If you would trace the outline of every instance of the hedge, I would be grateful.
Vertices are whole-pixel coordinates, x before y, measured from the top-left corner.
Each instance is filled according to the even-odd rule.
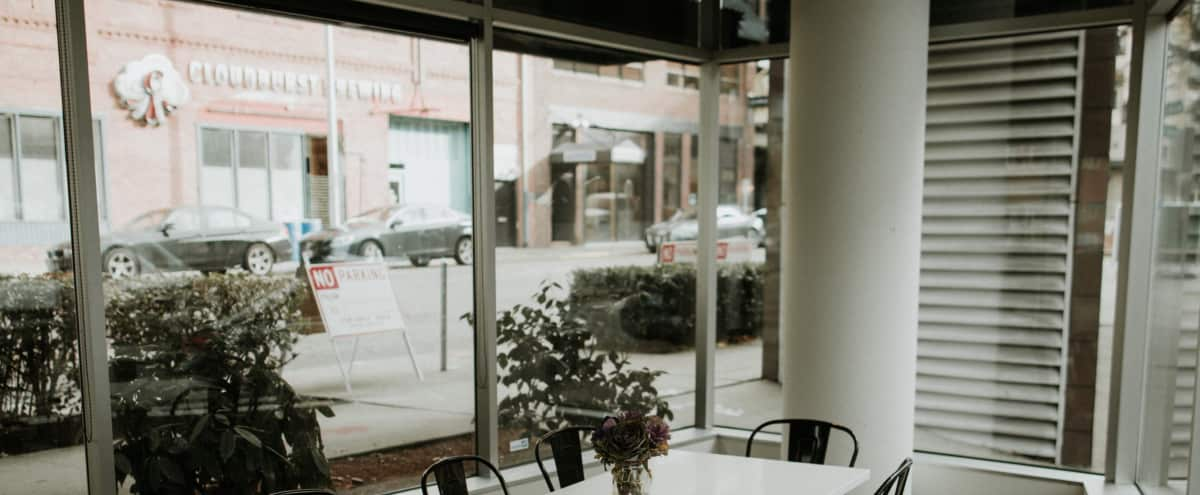
[[[573,272],[569,300],[586,322],[586,326],[605,348],[646,352],[665,352],[694,346],[695,337],[695,265],[660,265],[656,266],[630,266],[577,270]],[[723,342],[733,342],[760,335],[763,309],[763,276],[761,264],[746,264],[721,265],[717,275],[717,339]]]
[[[283,366],[296,355],[291,351],[303,322],[299,307],[308,296],[306,283],[292,276],[265,277],[242,274],[188,275],[170,274],[105,281],[104,288],[118,481],[133,477],[132,493],[233,493],[237,486],[258,486],[268,490],[327,485],[330,477],[313,408],[332,415],[328,408],[306,404],[280,375]],[[0,418],[0,456],[78,443],[81,406],[72,278],[54,276],[0,277]]]

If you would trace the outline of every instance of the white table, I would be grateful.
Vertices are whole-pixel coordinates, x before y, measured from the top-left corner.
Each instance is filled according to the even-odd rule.
[[[653,477],[649,487],[650,495],[842,495],[870,480],[870,471],[865,469],[818,465],[678,450],[674,450],[667,456],[653,459],[649,462]],[[613,491],[611,475],[603,472],[575,485],[556,491],[554,495],[611,495]]]

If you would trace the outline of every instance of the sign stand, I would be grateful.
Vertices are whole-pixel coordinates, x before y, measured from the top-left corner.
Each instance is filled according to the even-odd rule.
[[[330,344],[347,392],[352,393],[351,376],[359,345],[359,339],[363,334],[399,331],[413,369],[419,381],[425,381],[420,369],[389,280],[387,267],[380,263],[352,263],[333,265],[308,265],[306,270],[326,332],[330,335]],[[336,343],[345,338],[352,339],[352,350],[348,361],[344,361]]]
[[[348,393],[352,393],[351,375],[357,353],[359,342],[359,336],[351,336],[352,342],[352,351],[349,360],[344,362],[338,349],[337,344],[339,337],[331,337],[330,342],[334,356],[342,376],[345,388]],[[407,334],[407,331],[401,331],[401,335],[403,343],[409,356],[411,365],[419,381],[424,382],[423,374],[417,362],[414,351]]]

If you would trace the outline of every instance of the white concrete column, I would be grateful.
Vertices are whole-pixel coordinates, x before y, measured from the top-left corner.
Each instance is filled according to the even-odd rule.
[[[872,481],[855,492],[870,493],[913,449],[921,213],[929,10],[929,0],[792,0],[787,136],[788,158],[783,169],[781,359],[785,417],[823,419],[848,426],[858,435],[861,451],[857,465],[872,470]],[[843,462],[842,438],[832,440],[830,462]]]

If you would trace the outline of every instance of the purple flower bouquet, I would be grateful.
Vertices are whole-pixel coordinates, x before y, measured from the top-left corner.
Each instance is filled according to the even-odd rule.
[[[659,416],[649,416],[634,412],[625,412],[616,417],[606,418],[591,437],[596,456],[606,468],[611,468],[615,490],[618,495],[644,495],[646,490],[641,478],[643,473],[650,477],[649,458],[666,455],[669,450],[670,428]]]

